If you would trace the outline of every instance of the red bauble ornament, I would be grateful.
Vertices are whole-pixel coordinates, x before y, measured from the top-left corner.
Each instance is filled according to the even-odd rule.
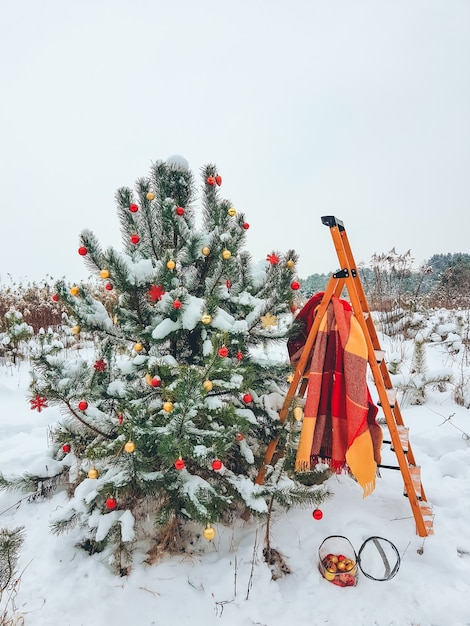
[[[78,403],[78,407],[80,411],[85,411],[88,407],[88,403],[85,401],[81,401]]]
[[[243,395],[243,401],[247,404],[252,402],[253,400],[253,398],[251,394],[247,393]]]
[[[185,468],[185,461],[181,458],[180,458],[175,461],[174,465],[177,470],[181,470]]]
[[[182,305],[181,301],[177,299],[173,301],[173,308],[176,309],[180,309]]]
[[[140,238],[137,234],[133,234],[130,238],[131,243],[136,244],[138,244],[140,240]]]
[[[218,173],[215,177],[215,183],[218,185],[216,186],[221,186],[222,182],[222,178]]]
[[[123,419],[124,419],[122,414],[119,414],[118,417],[118,421],[119,425],[122,425],[123,421]]]
[[[112,283],[109,283],[109,282],[105,284],[105,289],[109,291],[110,291],[114,288],[113,287]]]
[[[176,209],[176,214],[179,216],[183,216],[185,212],[185,209],[183,207],[179,206]]]
[[[70,444],[67,443],[62,446],[63,453],[67,454],[71,451],[71,447]]]
[[[315,509],[312,513],[313,518],[316,520],[321,520],[323,516],[323,512],[319,509]]]
[[[156,387],[160,387],[161,385],[161,378],[157,376],[156,376],[151,379],[151,386]]]
[[[238,433],[236,436],[236,440],[238,441],[242,441],[244,439],[244,435],[242,433]]]
[[[58,302],[59,300],[59,296],[58,294],[54,294],[52,295],[52,299],[54,302]]]
[[[243,359],[243,355],[241,351],[238,351],[236,355],[237,360],[240,361]]]
[[[112,497],[110,497],[106,499],[106,503],[105,505],[107,510],[112,510],[116,509],[117,505],[117,504],[116,500]]]
[[[243,223],[242,227],[244,230],[248,230],[250,226],[249,225],[246,221],[245,223]]]
[[[226,346],[222,346],[218,351],[219,356],[220,356],[224,358],[228,356],[228,352],[229,352]]]
[[[295,281],[294,280],[291,284],[291,288],[294,290],[298,290],[300,287],[300,286],[299,282]]]
[[[216,180],[213,176],[209,176],[207,179],[207,184],[211,186],[214,186],[215,182],[216,184]]]
[[[88,249],[84,246],[82,246],[78,248],[78,251],[79,255],[83,256],[87,255],[88,251]]]
[[[219,459],[214,459],[212,462],[212,469],[216,471],[220,470],[222,467],[222,461]]]
[[[231,285],[231,284],[230,280],[226,280],[226,285],[227,289],[230,289]]]
[[[130,212],[135,213],[137,212],[139,208],[137,204],[133,203],[132,202],[129,207]]]

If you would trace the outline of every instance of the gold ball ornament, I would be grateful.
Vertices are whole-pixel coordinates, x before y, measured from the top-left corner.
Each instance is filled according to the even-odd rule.
[[[167,401],[163,403],[163,410],[168,413],[171,413],[173,410],[173,404],[171,401]]]
[[[149,191],[146,195],[146,199],[149,201],[153,201],[155,198],[155,193],[151,191]]]
[[[286,264],[288,268],[292,269],[293,268],[295,267],[295,263],[293,259],[289,259]]]
[[[129,441],[125,443],[124,449],[126,452],[131,453],[135,451],[135,444],[133,441]]]
[[[236,211],[235,208],[232,207],[228,209],[228,214],[230,217],[234,217],[236,215]]]
[[[88,478],[93,479],[97,479],[99,474],[98,470],[95,468],[93,468],[88,471]]]
[[[81,329],[79,325],[75,325],[77,326],[72,327],[72,333],[75,335],[79,334]]]
[[[208,256],[210,253],[210,248],[208,246],[204,246],[201,250],[201,251],[204,256]]]
[[[175,261],[170,259],[166,264],[166,266],[170,271],[174,270],[174,269],[176,265]]]
[[[210,324],[212,320],[212,318],[210,314],[206,313],[201,317],[201,322],[206,325]]]
[[[75,285],[70,288],[70,292],[73,296],[77,296],[79,293],[79,287]]]
[[[215,538],[216,532],[214,528],[211,526],[209,525],[204,529],[203,534],[204,538],[209,541],[213,540]]]
[[[148,385],[152,386],[152,376],[148,372],[145,376],[145,380]]]
[[[143,349],[143,344],[140,342],[138,342],[134,344],[134,350],[137,352],[141,352]]]
[[[224,249],[221,256],[222,256],[223,259],[226,260],[230,259],[232,255],[231,254],[230,250],[226,249]]]
[[[108,270],[106,269],[102,269],[100,272],[100,276],[102,279],[106,279],[109,278],[110,274]]]
[[[293,414],[296,421],[301,421],[303,417],[303,411],[301,407],[298,406],[293,409]]]
[[[208,392],[212,390],[214,385],[213,386],[213,382],[209,380],[205,380],[203,383],[203,386],[204,390]]]

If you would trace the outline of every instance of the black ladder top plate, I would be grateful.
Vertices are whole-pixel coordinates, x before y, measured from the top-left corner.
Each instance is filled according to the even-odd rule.
[[[340,231],[344,231],[345,229],[344,225],[342,221],[337,219],[335,216],[322,216],[321,219],[323,224],[326,225],[331,228],[336,226],[338,227]]]

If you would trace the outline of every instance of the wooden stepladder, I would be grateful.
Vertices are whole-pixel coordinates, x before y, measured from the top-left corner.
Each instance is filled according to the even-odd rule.
[[[368,304],[356,266],[343,223],[333,216],[323,216],[322,223],[329,227],[340,264],[341,269],[332,275],[326,288],[296,368],[280,413],[280,421],[284,422],[295,398],[304,398],[308,382],[308,369],[315,340],[322,319],[333,296],[340,297],[345,287],[348,293],[353,312],[361,327],[367,344],[369,365],[376,387],[379,399],[378,403],[382,408],[390,436],[390,443],[398,462],[398,466],[381,465],[381,467],[400,470],[404,481],[404,493],[408,497],[416,524],[416,531],[419,536],[425,537],[433,533],[433,516],[431,507],[427,502],[420,475],[420,468],[416,463],[408,438],[408,430],[405,426],[393,387]],[[258,473],[257,482],[262,485],[265,476],[266,466],[270,464],[277,449],[278,440],[273,440],[268,446],[263,464]]]

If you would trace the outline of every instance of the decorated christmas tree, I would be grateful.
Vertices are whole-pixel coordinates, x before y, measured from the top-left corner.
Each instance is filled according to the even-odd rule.
[[[279,415],[291,371],[284,342],[291,327],[299,286],[296,276],[297,253],[268,250],[266,260],[254,265],[243,245],[249,225],[244,215],[219,195],[222,180],[213,164],[202,169],[201,224],[197,224],[195,208],[197,197],[193,176],[182,157],[153,164],[149,176],[136,181],[135,191],[123,187],[115,193],[123,240],[123,251],[102,248],[92,231],[83,230],[78,251],[99,283],[102,295],[89,285],[57,283],[55,297],[67,308],[69,333],[82,349],[74,352],[52,333],[42,333],[36,347],[31,388],[38,409],[59,404],[65,416],[52,432],[53,450],[60,472],[67,473],[70,500],[52,524],[56,533],[75,526],[82,529],[82,545],[91,551],[113,548],[119,572],[126,572],[134,544],[141,536],[154,537],[161,550],[181,549],[189,533],[197,528],[208,541],[215,537],[217,523],[229,523],[236,516],[251,518],[269,515],[273,505],[318,504],[328,495],[324,488],[298,480],[292,469],[299,428],[291,415],[281,425]],[[257,477],[267,444],[274,438],[279,438],[278,454],[261,482]]]

